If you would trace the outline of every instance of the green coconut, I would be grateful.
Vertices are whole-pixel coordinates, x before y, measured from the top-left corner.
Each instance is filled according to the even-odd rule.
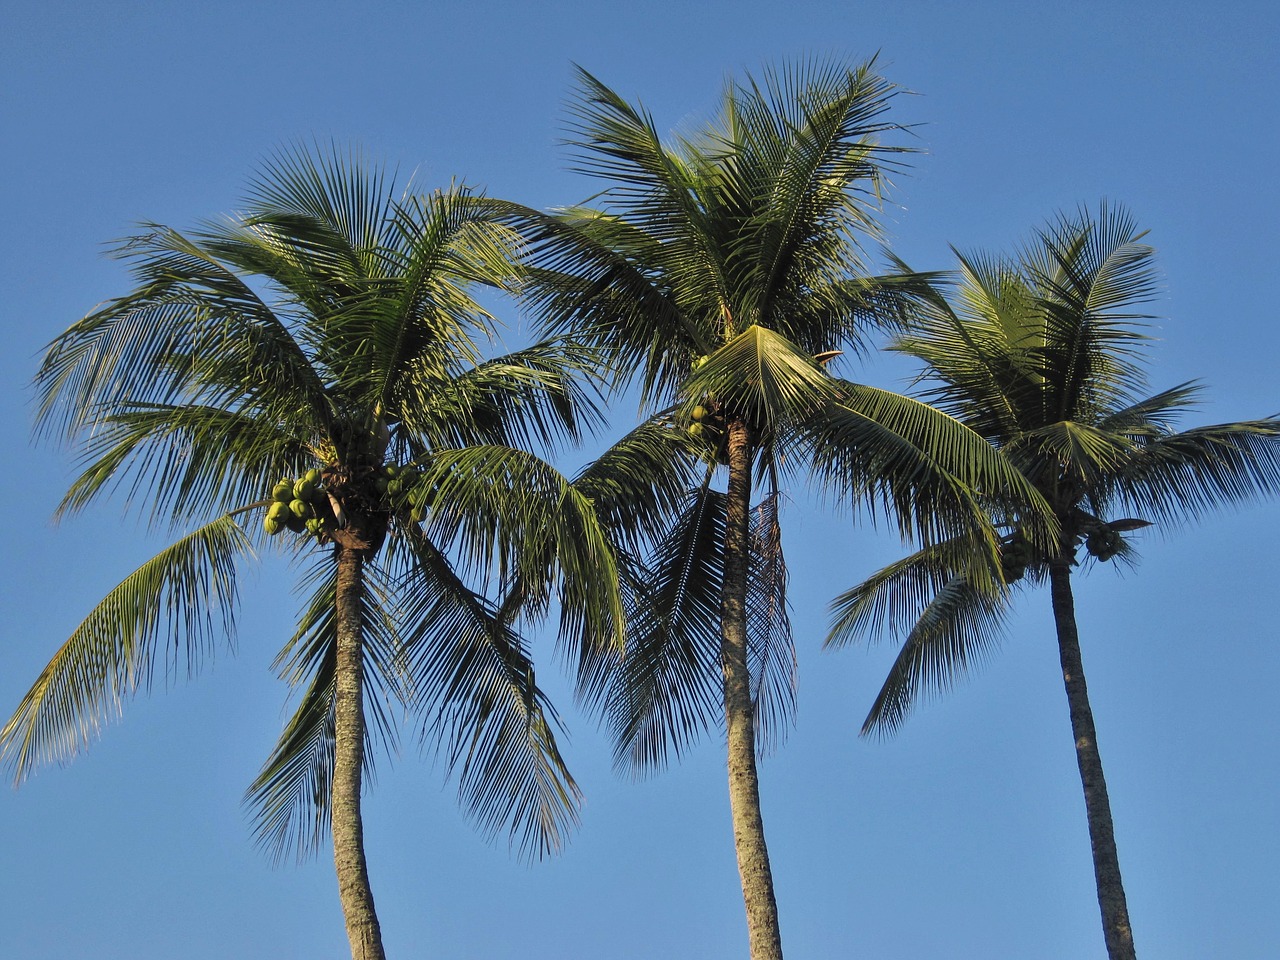
[[[272,497],[275,501],[286,503],[293,499],[293,495],[294,481],[287,479],[282,479],[272,488]]]

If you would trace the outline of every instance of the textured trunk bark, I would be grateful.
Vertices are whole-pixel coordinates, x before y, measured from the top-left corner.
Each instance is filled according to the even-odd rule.
[[[339,892],[353,960],[386,960],[367,871],[363,839],[361,796],[365,731],[363,708],[362,616],[363,562],[361,551],[344,546],[338,548],[338,575],[336,593],[337,664],[336,669],[335,740],[331,815],[334,855]]]
[[[724,577],[721,606],[723,691],[727,733],[729,789],[737,857],[746,910],[752,960],[782,960],[780,929],[761,812],[755,750],[754,717],[747,652],[746,601],[748,580],[752,442],[747,426],[737,419],[728,425],[729,473]]]
[[[1051,596],[1078,764],[1084,792],[1096,883],[1106,946],[1110,960],[1137,960],[1119,865],[1111,811],[1081,659],[1069,566],[1065,561],[1050,566]]]

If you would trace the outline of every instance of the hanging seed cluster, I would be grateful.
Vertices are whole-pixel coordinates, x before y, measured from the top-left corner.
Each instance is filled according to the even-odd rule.
[[[313,468],[297,479],[282,479],[272,488],[271,499],[263,523],[265,532],[273,536],[285,529],[295,533],[305,533],[314,536],[322,542],[326,541],[337,525],[319,470]]]
[[[327,542],[338,525],[321,471],[311,468],[302,478],[281,480],[274,486],[263,522],[264,530],[273,537],[283,530],[315,536],[321,543]],[[424,521],[429,501],[439,487],[423,482],[421,471],[409,465],[386,464],[373,469],[371,484],[375,501],[390,512],[408,515],[413,522]]]
[[[373,482],[375,491],[384,498],[392,511],[406,513],[413,522],[417,523],[425,519],[428,504],[437,487],[423,482],[422,471],[408,465],[387,464],[378,469]]]
[[[1000,550],[1001,571],[1005,583],[1013,583],[1021,579],[1024,575],[1028,566],[1034,560],[1034,552],[1021,530],[1017,530],[1008,538],[1001,543]]]
[[[689,411],[689,419],[684,428],[688,436],[699,443],[704,449],[704,455],[711,461],[727,464],[727,453],[725,445],[727,434],[727,418],[721,404],[708,395]],[[693,362],[691,368],[695,371],[701,368],[709,359],[705,356],[699,356]]]
[[[1090,530],[1085,539],[1085,545],[1088,552],[1100,561],[1107,561],[1113,558],[1122,548],[1124,541],[1120,533],[1108,524],[1100,523]]]

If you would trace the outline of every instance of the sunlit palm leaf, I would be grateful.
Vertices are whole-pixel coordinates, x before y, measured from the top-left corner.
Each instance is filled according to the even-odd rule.
[[[203,654],[219,640],[231,640],[236,600],[236,560],[251,553],[250,541],[232,516],[224,516],[184,537],[138,568],[106,596],[49,662],[0,733],[0,756],[13,768],[17,781],[26,777],[39,764],[70,760],[95,737],[104,723],[121,712],[124,700],[142,686],[150,686],[158,667],[168,675],[184,664],[187,674],[198,670]]]

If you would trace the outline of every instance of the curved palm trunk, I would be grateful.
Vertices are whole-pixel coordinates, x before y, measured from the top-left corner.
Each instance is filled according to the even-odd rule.
[[[1081,659],[1068,562],[1060,561],[1050,566],[1051,597],[1078,764],[1084,791],[1097,890],[1109,960],[1135,960],[1136,956],[1119,865],[1111,811]]]
[[[385,956],[366,866],[361,810],[361,785],[364,757],[365,721],[363,710],[362,611],[363,563],[361,551],[344,546],[338,548],[338,573],[336,589],[336,623],[337,647],[335,722],[335,754],[332,787],[331,825],[339,892],[353,960],[384,960]]]
[[[761,812],[755,750],[754,717],[747,652],[746,605],[748,578],[752,448],[749,428],[736,419],[728,424],[728,448],[729,470],[724,576],[721,605],[721,657],[728,752],[728,780],[736,850],[747,916],[751,960],[782,960],[779,922]]]

